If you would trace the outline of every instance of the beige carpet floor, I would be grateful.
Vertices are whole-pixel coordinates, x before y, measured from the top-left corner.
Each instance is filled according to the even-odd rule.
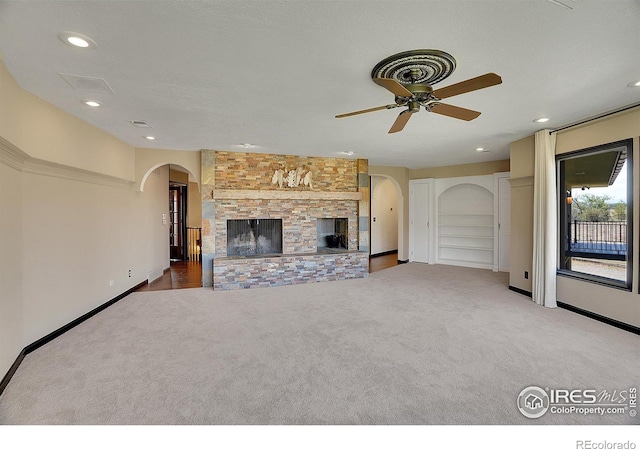
[[[639,424],[638,418],[627,415],[593,416],[548,414],[535,420],[523,417],[515,406],[519,392],[530,384],[548,388],[626,390],[640,383],[640,337],[563,309],[547,309],[533,304],[529,298],[507,290],[507,274],[483,270],[409,263],[378,272],[365,279],[227,292],[197,289],[134,293],[26,357],[0,399],[0,424]]]

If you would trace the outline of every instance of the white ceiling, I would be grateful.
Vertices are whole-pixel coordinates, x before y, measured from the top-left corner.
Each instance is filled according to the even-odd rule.
[[[640,89],[626,86],[640,78],[640,2],[617,0],[560,0],[572,9],[545,0],[525,1],[293,1],[93,1],[0,1],[0,52],[6,65],[21,87],[135,146],[188,150],[209,149],[339,157],[341,151],[355,151],[354,157],[367,158],[371,164],[417,168],[508,159],[508,143],[545,127],[554,128],[640,101]],[[336,120],[334,115],[391,103],[394,95],[373,83],[369,75],[376,62],[401,51],[424,48],[446,51],[457,59],[457,68],[451,76],[434,87],[438,88],[489,72],[500,74],[504,84],[446,99],[448,103],[483,112],[472,123],[422,111],[398,134],[386,134],[401,109],[380,111]],[[104,78],[114,93],[72,88],[58,73]],[[57,37],[61,31],[75,31],[95,40],[97,48],[82,50],[63,44]],[[91,97],[103,103],[102,108],[90,109],[80,101]],[[146,120],[152,129],[135,128],[129,120]],[[552,118],[545,126],[532,122],[543,115]],[[152,133],[158,139],[151,143],[142,136]],[[257,146],[246,151],[240,144],[249,143]],[[481,146],[491,150],[482,154],[474,150]]]

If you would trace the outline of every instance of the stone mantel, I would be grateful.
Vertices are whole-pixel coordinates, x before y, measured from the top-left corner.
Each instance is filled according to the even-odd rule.
[[[363,196],[362,192],[344,192],[297,190],[246,190],[214,189],[212,193],[212,199],[254,199],[277,200],[295,199],[296,200],[326,200],[357,201],[363,200]]]

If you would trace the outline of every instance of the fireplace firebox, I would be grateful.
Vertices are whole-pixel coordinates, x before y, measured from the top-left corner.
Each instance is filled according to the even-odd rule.
[[[348,249],[348,218],[319,218],[317,221],[317,252],[330,252],[344,250]]]
[[[227,256],[251,256],[267,254],[282,254],[282,219],[232,219],[227,221]]]

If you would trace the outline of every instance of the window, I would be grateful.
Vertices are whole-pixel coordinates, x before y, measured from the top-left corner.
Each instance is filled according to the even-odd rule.
[[[559,274],[630,290],[632,277],[632,239],[633,235],[632,216],[632,194],[633,190],[632,169],[632,139],[565,154],[558,156],[560,239],[560,257]]]

